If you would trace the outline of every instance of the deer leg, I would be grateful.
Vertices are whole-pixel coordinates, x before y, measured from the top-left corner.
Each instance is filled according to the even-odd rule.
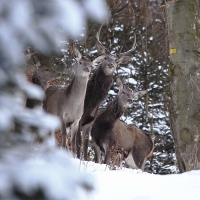
[[[81,154],[81,143],[82,145],[81,136],[81,125],[79,122],[79,125],[76,137],[76,142],[77,154],[77,158],[79,158],[80,160]]]
[[[66,129],[66,126],[64,122],[65,121],[62,121],[62,125],[61,129],[62,135],[62,146],[65,150],[66,147],[67,135]],[[68,150],[69,150],[69,149],[68,148]]]
[[[99,147],[94,141],[94,145],[95,157],[95,163],[100,163],[100,156],[101,152]]]
[[[141,166],[141,170],[144,171],[145,165],[147,159],[145,158],[143,161],[142,165]]]
[[[83,148],[84,160],[87,161],[87,158],[88,154],[87,156],[88,150],[89,138],[90,124],[89,125],[85,125],[82,129],[82,138]]]
[[[70,140],[70,136],[71,138],[70,133],[70,129],[68,126],[66,129],[67,140],[66,138],[66,146],[68,151],[70,151],[70,149],[71,147],[70,148],[71,142],[69,142]]]
[[[74,154],[75,156],[76,154],[76,139],[78,128],[78,123],[80,122],[74,122],[76,123],[72,124],[71,129],[71,143],[72,151]]]
[[[131,150],[128,155],[125,159],[126,164],[133,169],[138,169],[138,168],[133,157],[133,150]]]
[[[55,141],[54,142],[54,146],[58,145],[57,144],[56,135],[56,131],[52,131],[51,130],[50,135]]]
[[[145,153],[147,152],[143,152],[139,147],[135,147],[134,152],[133,150],[132,156],[136,164],[139,169],[144,170],[144,168],[146,160]]]
[[[104,164],[108,164],[107,165],[111,164],[111,154],[109,150],[105,153],[105,157]]]

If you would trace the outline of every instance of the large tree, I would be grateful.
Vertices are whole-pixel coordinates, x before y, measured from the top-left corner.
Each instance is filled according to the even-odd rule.
[[[178,0],[178,1],[167,2],[166,10],[168,30],[169,40],[170,65],[169,69],[170,81],[170,92],[171,96],[170,113],[171,129],[174,137],[177,159],[180,172],[196,169],[200,169],[199,141],[200,135],[200,95],[199,91],[200,87],[200,59],[199,55],[200,45],[200,2],[197,0]]]

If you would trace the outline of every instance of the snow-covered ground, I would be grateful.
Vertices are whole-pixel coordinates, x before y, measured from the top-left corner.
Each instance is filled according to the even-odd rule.
[[[46,198],[50,200],[54,199],[81,200],[165,200],[196,200],[200,199],[200,171],[193,171],[181,174],[169,175],[155,175],[137,170],[122,168],[115,170],[110,170],[108,166],[91,162],[81,161],[68,156],[67,152],[59,149],[60,148],[51,148],[44,146],[31,151],[28,147],[24,153],[24,147],[7,150],[2,153],[2,157],[0,165],[0,199],[5,200],[11,200],[18,199],[17,194],[21,193],[29,196],[37,194],[37,191],[42,191]]]
[[[89,199],[94,200],[158,200],[195,200],[200,199],[200,171],[193,171],[181,174],[171,175],[155,175],[146,173],[139,170],[135,170],[124,168],[120,170],[110,170],[106,165],[100,164],[96,164],[92,162],[81,162],[77,160],[77,164],[79,165],[80,171],[84,171],[91,172],[94,177],[95,182],[94,183],[95,189],[92,193]]]

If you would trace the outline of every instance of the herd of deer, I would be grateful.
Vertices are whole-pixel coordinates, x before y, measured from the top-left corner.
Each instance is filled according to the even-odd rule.
[[[56,85],[50,86],[46,89],[46,86],[43,82],[41,85],[41,80],[47,80],[43,77],[53,78],[47,74],[36,72],[33,77],[33,82],[41,86],[45,91],[46,96],[43,102],[38,103],[43,105],[43,109],[47,112],[58,116],[61,121],[62,145],[65,148],[70,149],[79,159],[81,154],[81,144],[83,147],[83,151],[84,159],[87,160],[88,142],[89,134],[90,132],[94,146],[95,154],[95,162],[100,162],[100,157],[101,153],[105,155],[104,163],[108,164],[112,162],[112,148],[118,145],[122,151],[123,157],[127,165],[132,168],[137,168],[144,169],[144,165],[147,158],[152,154],[153,148],[153,141],[149,134],[145,133],[137,127],[128,125],[118,119],[123,115],[127,107],[131,106],[134,98],[138,98],[147,93],[147,90],[141,91],[132,90],[127,86],[123,84],[121,80],[117,77],[116,84],[119,89],[119,94],[103,111],[99,112],[99,107],[103,100],[105,100],[113,82],[113,74],[119,64],[127,64],[131,58],[130,53],[135,49],[136,39],[130,50],[126,52],[117,54],[113,54],[103,46],[99,39],[100,28],[96,36],[97,40],[96,44],[97,50],[100,55],[92,61],[82,56],[78,49],[74,46],[73,51],[76,60],[76,64],[74,65],[75,73],[73,78],[69,86],[60,86]],[[98,64],[98,68],[94,72],[90,78],[89,77],[92,65]],[[27,100],[27,107],[31,108],[38,104]],[[68,145],[67,138],[70,134],[70,142],[71,146]]]

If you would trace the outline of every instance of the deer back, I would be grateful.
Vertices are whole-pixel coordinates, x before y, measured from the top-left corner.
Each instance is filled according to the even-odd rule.
[[[44,70],[38,69],[34,71],[32,77],[32,83],[38,86],[44,90],[45,91],[49,85],[49,81],[51,81],[57,79],[59,76],[56,74],[52,72]],[[26,107],[30,108],[34,108],[36,106],[42,106],[42,101],[37,100],[29,98],[27,98],[26,105]]]
[[[58,109],[59,101],[63,102],[62,101],[62,97],[64,96],[65,91],[65,87],[63,87],[58,85],[55,85],[51,86],[46,90],[45,95],[46,96],[43,102],[43,107],[46,112],[56,115],[58,115]]]
[[[140,148],[144,153],[146,157],[150,152],[151,152],[153,143],[151,138],[150,135],[144,132],[140,129],[135,126],[131,125],[127,125],[119,120],[115,123],[115,125],[113,129],[113,139],[121,145],[124,150],[129,151],[134,148]]]
[[[32,82],[37,85],[38,85],[44,90],[46,90],[50,81],[57,79],[59,76],[55,73],[45,70],[44,70],[39,69],[35,71],[32,77]]]

